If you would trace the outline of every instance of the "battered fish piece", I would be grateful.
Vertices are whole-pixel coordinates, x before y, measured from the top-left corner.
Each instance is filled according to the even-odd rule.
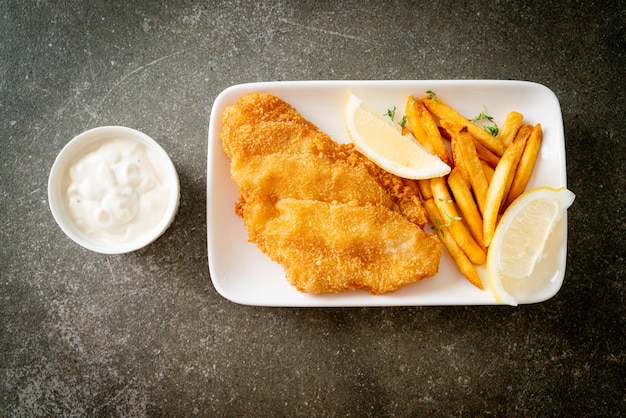
[[[428,219],[413,181],[401,179],[379,168],[348,144],[338,144],[281,99],[269,94],[255,93],[244,96],[235,104],[228,107],[223,114],[222,145],[231,162],[231,175],[239,187],[239,197],[234,210],[243,218],[250,240],[272,259],[283,266],[288,280],[299,291],[313,293],[339,292],[344,290],[365,289],[374,294],[391,292],[404,285],[437,274],[442,246],[436,235],[425,233],[422,228]]]
[[[391,292],[420,278],[432,276],[437,273],[438,263],[431,262],[439,249],[436,241],[426,238],[422,229],[399,214],[381,206],[355,206],[340,203],[334,204],[318,201],[287,199],[278,202],[279,216],[268,222],[264,237],[267,254],[282,265],[289,273],[290,281],[299,291],[308,293],[339,292],[348,289],[366,288],[374,294]],[[283,244],[279,246],[268,245],[268,241]]]

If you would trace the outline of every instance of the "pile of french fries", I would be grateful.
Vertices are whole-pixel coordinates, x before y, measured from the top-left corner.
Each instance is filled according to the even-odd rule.
[[[485,288],[475,266],[486,263],[487,252],[501,215],[506,209],[525,189],[532,174],[543,137],[541,124],[532,125],[524,122],[523,115],[515,111],[509,113],[495,136],[490,133],[479,124],[462,115],[430,90],[422,97],[409,96],[406,105],[406,123],[404,127],[429,151],[438,156],[452,168],[449,176],[417,181],[421,196],[430,221],[464,277],[481,290]]]

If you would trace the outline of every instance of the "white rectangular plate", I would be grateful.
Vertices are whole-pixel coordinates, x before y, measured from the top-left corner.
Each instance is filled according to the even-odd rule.
[[[408,95],[422,96],[429,89],[467,117],[474,117],[484,107],[500,126],[509,111],[515,110],[523,114],[525,122],[533,124],[541,123],[544,134],[543,144],[528,188],[541,186],[566,187],[566,170],[563,126],[560,105],[554,93],[545,86],[531,82],[494,80],[419,81],[309,81],[267,82],[236,85],[224,90],[216,99],[211,112],[208,143],[207,188],[207,212],[208,258],[211,278],[215,288],[222,296],[236,303],[261,306],[413,306],[436,305],[488,305],[496,303],[489,289],[484,265],[478,271],[487,289],[482,291],[473,286],[462,276],[451,258],[444,249],[438,275],[404,287],[394,293],[374,296],[364,291],[350,291],[337,294],[302,294],[287,282],[283,268],[269,259],[254,244],[249,242],[243,222],[234,212],[234,204],[238,196],[237,186],[230,177],[229,160],[222,150],[220,136],[222,125],[221,117],[226,106],[235,103],[242,95],[252,92],[268,92],[280,97],[292,105],[305,117],[338,142],[348,142],[343,121],[344,108],[347,92],[351,91],[372,107],[383,113],[395,106],[402,115]],[[555,295],[561,287],[565,270],[567,232],[566,218],[556,232],[555,273],[548,287],[532,295],[520,295],[520,304],[544,301]]]

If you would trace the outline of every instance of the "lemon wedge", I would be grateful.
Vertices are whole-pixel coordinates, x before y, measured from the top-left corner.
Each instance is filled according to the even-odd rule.
[[[539,289],[547,283],[537,283],[537,281],[546,281],[548,276],[535,273],[535,267],[544,256],[551,256],[544,251],[549,238],[553,230],[568,208],[573,203],[575,196],[570,190],[563,188],[556,189],[547,187],[541,187],[527,191],[516,199],[509,207],[503,215],[496,229],[491,243],[488,250],[487,261],[487,270],[489,286],[497,302],[501,304],[518,305],[517,294],[522,287],[530,286],[534,289]]]
[[[380,167],[400,177],[411,179],[424,179],[444,176],[450,172],[450,167],[438,157],[430,153],[415,140],[411,134],[403,135],[400,126],[386,117],[370,108],[355,95],[350,92],[345,109],[345,124],[347,132],[358,150]]]

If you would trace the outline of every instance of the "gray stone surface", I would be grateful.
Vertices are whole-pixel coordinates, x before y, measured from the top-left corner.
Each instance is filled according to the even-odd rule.
[[[522,416],[573,415],[614,416],[626,414],[625,380],[625,175],[626,18],[622,2],[592,4],[568,0],[556,5],[541,1],[414,2],[196,1],[40,1],[4,0],[0,2],[0,406],[0,416],[425,416]],[[545,84],[558,95],[564,116],[569,187],[578,197],[570,211],[568,264],[564,286],[556,297],[544,303],[519,307],[416,307],[332,309],[288,309],[239,306],[218,296],[209,279],[206,245],[206,161],[208,120],[214,98],[226,87],[242,82],[303,79],[522,79]],[[182,189],[180,212],[168,233],[143,251],[117,256],[98,255],[76,246],[56,225],[47,205],[47,175],[57,153],[69,139],[88,128],[109,124],[125,125],[144,131],[162,144],[178,168]]]

